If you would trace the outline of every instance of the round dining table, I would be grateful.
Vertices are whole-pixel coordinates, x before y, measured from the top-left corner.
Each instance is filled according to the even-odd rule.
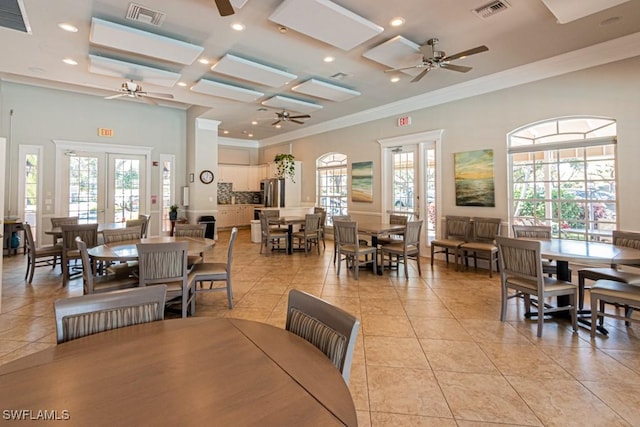
[[[165,320],[116,329],[69,341],[9,363],[0,367],[0,399],[3,415],[22,420],[33,420],[45,411],[48,416],[68,425],[231,426],[310,426],[357,425],[356,410],[348,388],[339,371],[322,352],[305,340],[283,329],[262,323],[241,319],[200,317],[194,318]]]
[[[201,253],[211,248],[215,245],[216,241],[212,239],[200,237],[155,236],[136,240],[122,241],[99,245],[88,249],[89,256],[95,261],[119,262],[138,260],[138,254],[136,245],[142,243],[156,243],[177,242],[184,241],[188,242],[188,249],[189,253]]]

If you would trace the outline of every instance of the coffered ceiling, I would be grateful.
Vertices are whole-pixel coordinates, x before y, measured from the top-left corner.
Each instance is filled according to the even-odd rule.
[[[40,0],[0,0],[0,79],[108,97],[116,94],[123,82],[132,79],[148,92],[168,95],[144,98],[123,96],[103,102],[151,102],[148,108],[166,107],[186,109],[196,105],[205,117],[221,121],[220,134],[226,137],[275,142],[365,120],[365,115],[391,115],[402,110],[403,99],[407,109],[490,90],[492,85],[531,80],[630,57],[640,55],[640,0],[454,0],[405,0],[393,2],[379,0],[232,0],[236,14],[221,18],[213,0],[58,0],[45,4]],[[414,66],[423,62],[419,47],[434,37],[438,39],[437,49],[448,55],[485,45],[488,51],[455,60],[456,65],[473,68],[466,73],[437,68],[415,83],[410,82],[422,69],[411,68],[388,73],[384,70]],[[281,110],[310,115],[303,125],[284,121],[279,128],[271,125]],[[66,32],[58,26],[65,23],[77,27],[77,32]],[[392,26],[393,18],[402,18],[404,25]],[[244,27],[240,32],[232,28],[233,24]]]

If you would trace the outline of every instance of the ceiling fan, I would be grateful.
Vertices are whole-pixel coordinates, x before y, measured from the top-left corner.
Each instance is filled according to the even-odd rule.
[[[146,97],[155,97],[159,98],[174,99],[172,94],[165,93],[147,92],[142,90],[142,86],[132,80],[122,83],[120,88],[117,90],[118,94],[105,97],[105,99],[114,99],[126,96],[134,98],[139,98],[146,102],[157,105],[157,103],[151,99]]]
[[[271,124],[274,126],[282,122],[290,121],[299,124],[304,124],[304,122],[298,119],[304,119],[312,117],[309,114],[299,115],[292,116],[288,111],[284,110],[281,112],[276,112],[277,120]]]
[[[216,5],[221,16],[227,16],[232,15],[234,14],[234,10],[232,5],[231,4],[230,0],[215,0]]]
[[[451,55],[448,55],[443,51],[436,50],[437,38],[430,38],[424,45],[420,46],[420,50],[423,56],[422,61],[413,66],[384,70],[388,72],[400,71],[413,68],[424,69],[410,82],[416,82],[420,80],[431,70],[435,68],[440,68],[465,73],[471,70],[472,67],[463,66],[451,64],[452,61],[466,57],[475,54],[488,51],[488,47],[483,45]],[[427,56],[431,53],[431,57]]]

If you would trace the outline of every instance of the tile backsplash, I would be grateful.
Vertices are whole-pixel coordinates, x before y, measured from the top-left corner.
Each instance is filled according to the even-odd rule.
[[[217,204],[232,204],[232,197],[235,197],[235,204],[262,204],[262,196],[260,192],[243,191],[237,192],[233,192],[232,183],[217,183]]]

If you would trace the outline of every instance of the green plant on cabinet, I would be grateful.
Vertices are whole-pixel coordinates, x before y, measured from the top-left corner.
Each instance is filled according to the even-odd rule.
[[[276,174],[277,178],[288,178],[295,183],[295,157],[291,154],[287,154],[283,153],[275,156],[274,161],[276,164]]]

